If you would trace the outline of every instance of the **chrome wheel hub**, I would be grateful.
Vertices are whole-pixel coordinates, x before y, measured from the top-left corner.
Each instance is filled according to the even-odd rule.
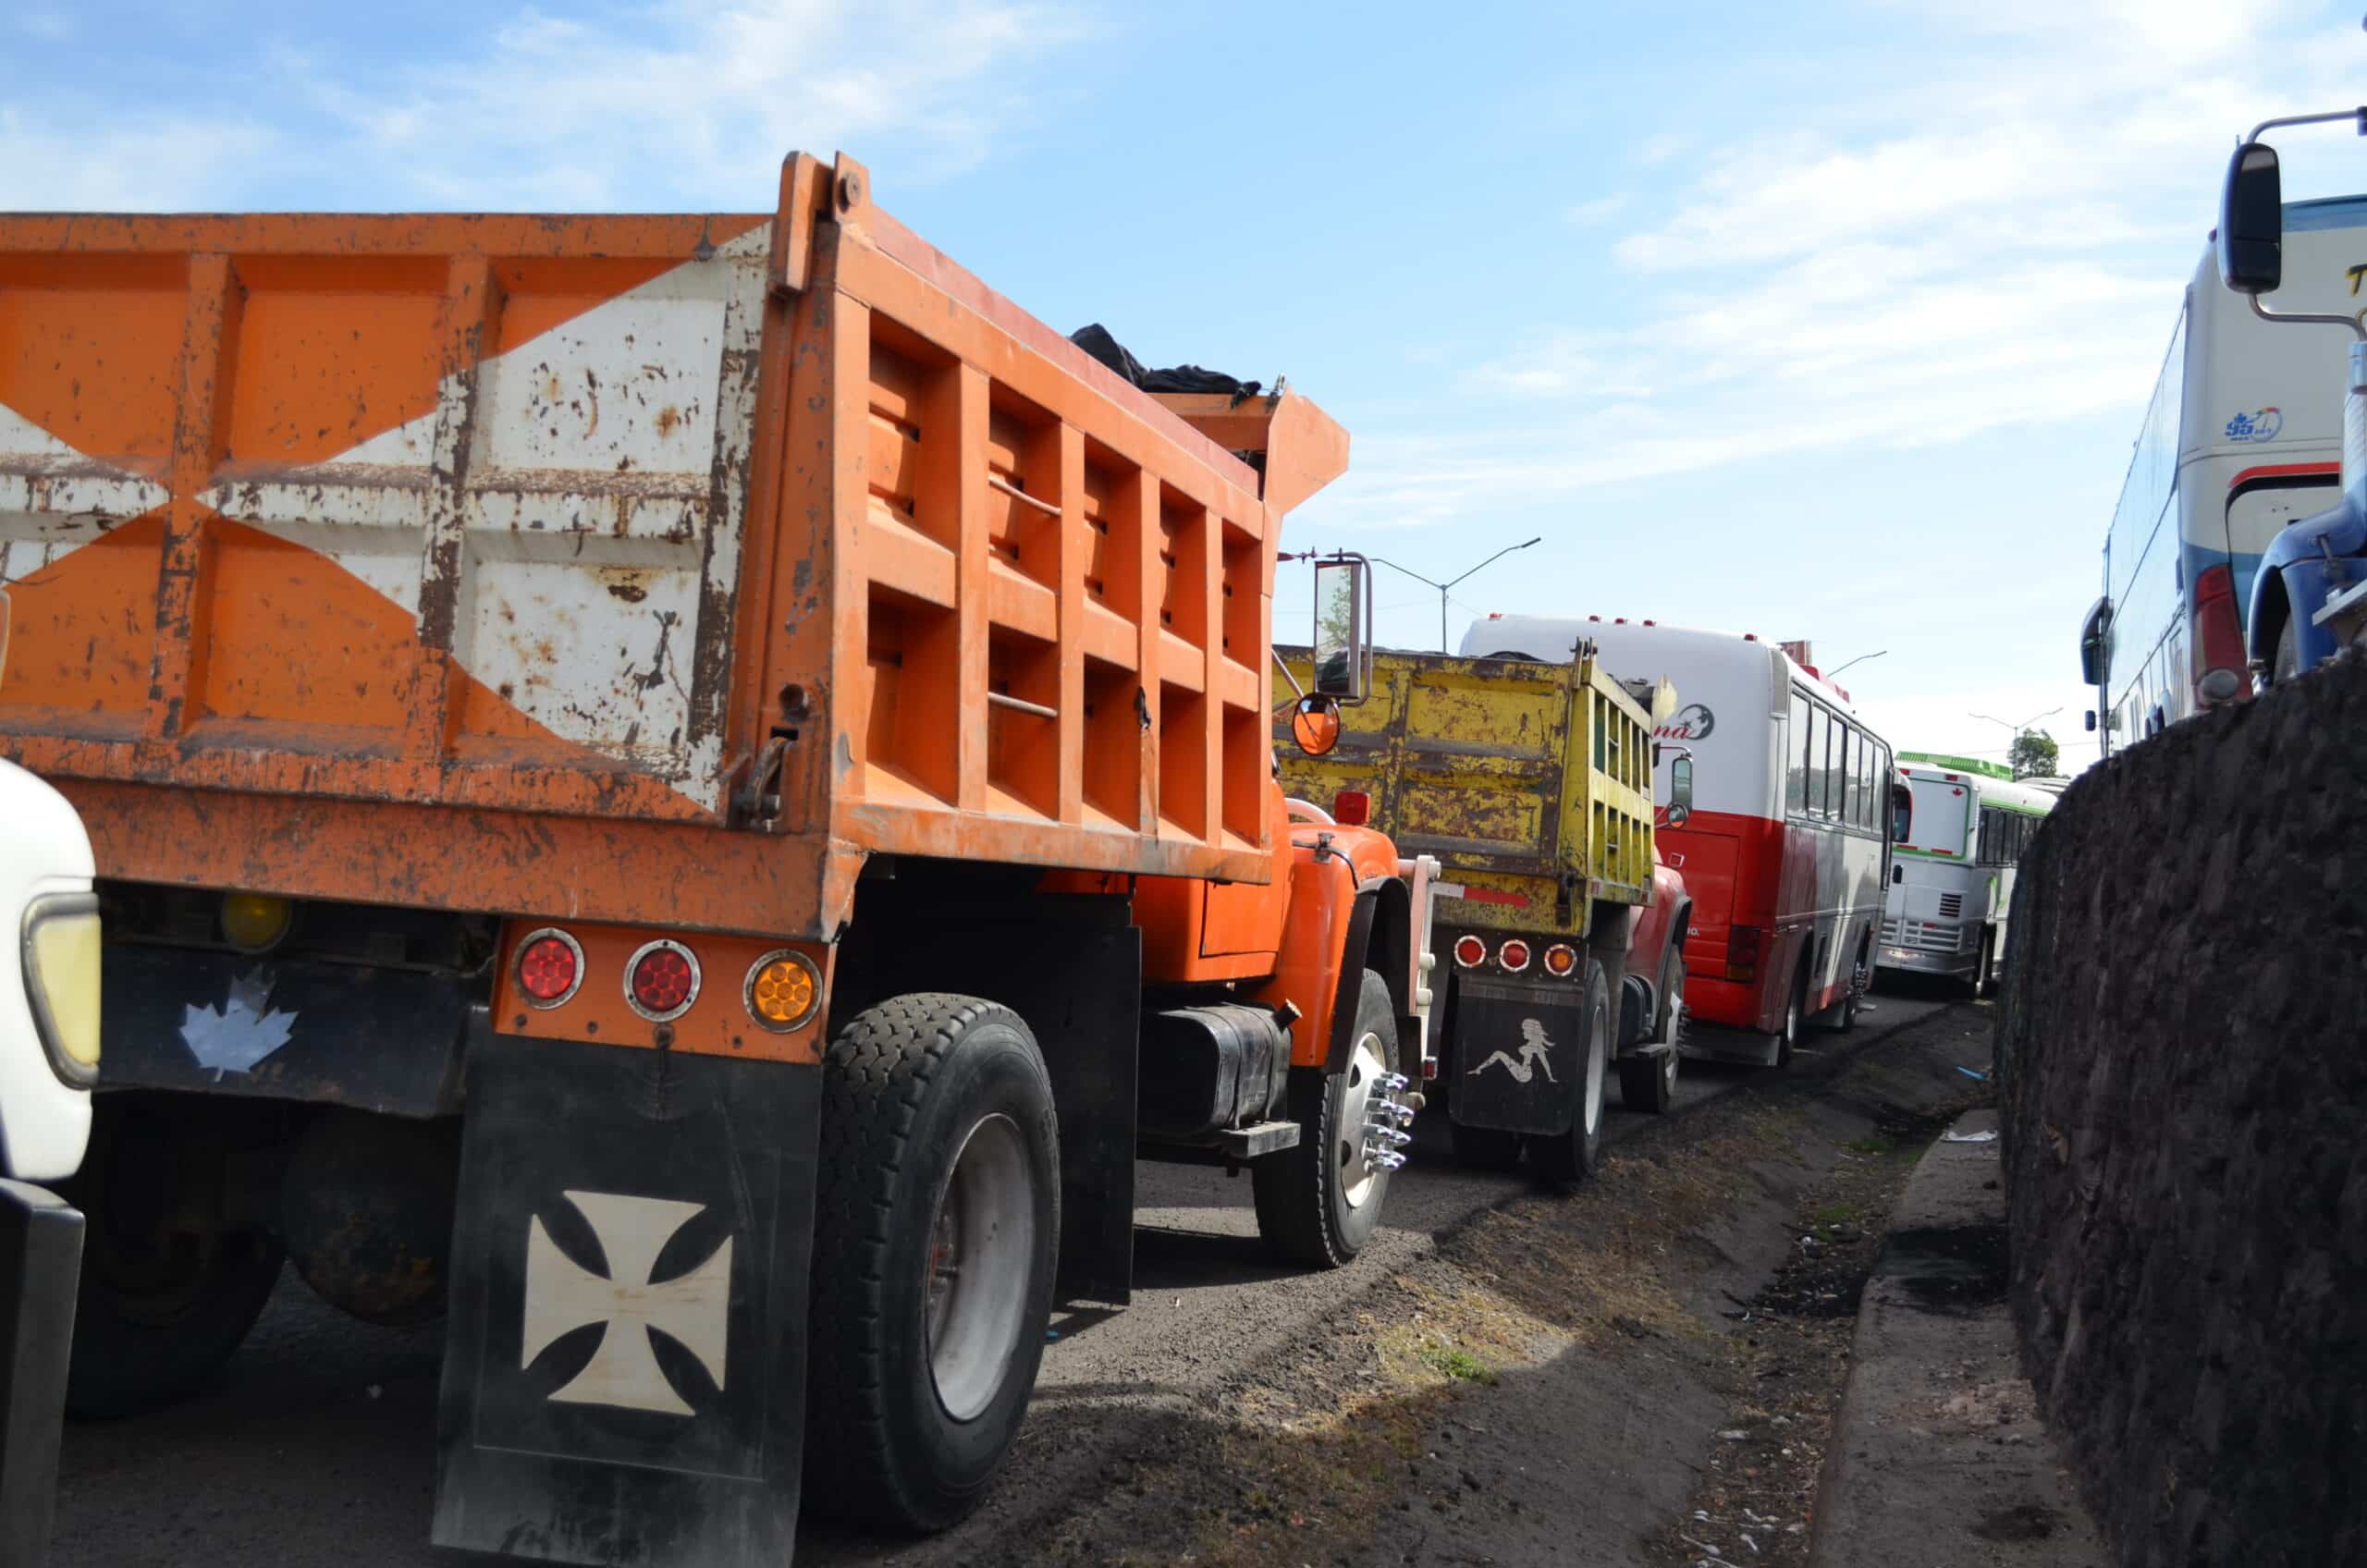
[[[1344,1073],[1336,1156],[1343,1197],[1352,1210],[1371,1199],[1380,1178],[1405,1164],[1404,1147],[1412,1142],[1408,1129],[1416,1111],[1399,1098],[1410,1084],[1404,1075],[1387,1072],[1379,1035],[1368,1032],[1358,1038]]]

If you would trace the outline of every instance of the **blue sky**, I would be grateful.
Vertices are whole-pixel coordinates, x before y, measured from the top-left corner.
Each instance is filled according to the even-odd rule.
[[[1624,615],[1812,640],[1824,665],[1886,649],[1842,679],[1898,746],[2002,753],[2009,720],[2054,708],[2068,766],[2090,759],[2073,648],[2140,415],[2207,227],[2227,148],[2257,118],[2358,102],[2367,50],[2358,7],[2181,3],[1619,6],[771,3],[356,8],[191,0],[147,6],[0,1],[0,208],[761,210],[787,148],[864,157],[882,203],[1000,288],[1063,330],[1102,320],[1149,363],[1191,361],[1263,379],[1282,372],[1355,433],[1352,472],[1294,517],[1293,544],[1362,548],[1441,579],[1533,534],[1545,540],[1458,588],[1452,636],[1478,611]],[[2328,131],[2286,141],[2290,196],[2367,188],[2356,144]],[[1384,570],[1382,636],[1413,646],[1436,639],[1436,594]],[[1284,572],[1277,633],[1304,634],[1304,577]]]

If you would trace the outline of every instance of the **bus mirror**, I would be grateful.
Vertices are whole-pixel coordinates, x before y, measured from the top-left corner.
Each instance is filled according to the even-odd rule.
[[[2237,147],[2230,163],[2220,207],[2216,250],[2222,281],[2229,290],[2253,297],[2276,290],[2281,283],[2282,219],[2281,176],[2276,151],[2263,142],[2248,141]]]
[[[1679,756],[1671,765],[1670,804],[1675,816],[1688,815],[1694,794],[1693,762],[1689,756]]]
[[[2109,597],[2098,599],[2091,606],[2083,622],[2079,649],[2080,668],[2084,684],[2102,687],[2106,680],[2106,632],[2109,625],[2111,606]]]
[[[1313,692],[1350,705],[1363,702],[1368,693],[1370,671],[1369,626],[1371,609],[1363,557],[1344,555],[1317,563],[1315,570],[1315,629]]]
[[[2091,733],[2098,729],[2096,710],[2090,709],[2085,711],[2085,730]]]

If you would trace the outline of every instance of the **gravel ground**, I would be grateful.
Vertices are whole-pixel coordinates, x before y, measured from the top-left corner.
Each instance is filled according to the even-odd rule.
[[[1468,1174],[1453,1168],[1440,1118],[1417,1125],[1417,1159],[1393,1182],[1384,1231],[1356,1267],[1322,1275],[1277,1268],[1257,1246],[1246,1183],[1204,1168],[1146,1165],[1140,1170],[1135,1303],[1123,1312],[1061,1309],[1022,1444],[985,1510],[962,1528],[930,1541],[877,1540],[808,1529],[800,1539],[803,1563],[1024,1562],[1090,1499],[1135,1494],[1156,1513],[1163,1504],[1132,1458],[1147,1437],[1214,1431],[1250,1390],[1287,1383],[1272,1367],[1311,1355],[1308,1325],[1352,1323],[1371,1297],[1385,1328],[1403,1277],[1438,1253],[1438,1238],[1529,1190],[1521,1179]],[[315,1301],[291,1276],[215,1387],[185,1405],[135,1421],[69,1426],[63,1458],[55,1561],[62,1568],[211,1568],[227,1562],[260,1568],[464,1562],[428,1548],[439,1330],[386,1330],[352,1323]],[[1884,997],[1846,1047],[1851,1052],[1943,1010],[1943,992]],[[1749,1071],[1687,1062],[1677,1129],[1699,1108],[1765,1077]],[[1614,1145],[1675,1131],[1654,1118],[1614,1111],[1608,1133]],[[1843,1037],[1827,1035],[1817,1048],[1839,1059]],[[1102,1554],[1072,1535],[1070,1543],[1085,1561]]]

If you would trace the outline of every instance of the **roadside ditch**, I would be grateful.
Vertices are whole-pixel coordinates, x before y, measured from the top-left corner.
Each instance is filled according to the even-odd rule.
[[[1893,1201],[1923,1148],[1957,1112],[1986,1098],[1988,1086],[1959,1071],[1988,1066],[1988,1010],[1950,1006],[1867,1047],[1830,1035],[1792,1068],[1623,1143],[1598,1180],[1568,1193],[1523,1194],[1441,1237],[1434,1253],[1394,1269],[1292,1345],[1226,1378],[1208,1397],[1101,1453],[1074,1453],[1098,1484],[1019,1529],[998,1529],[978,1563],[1412,1565],[1484,1563],[1798,1564],[1806,1561],[1817,1477],[1846,1373],[1855,1315]]]

